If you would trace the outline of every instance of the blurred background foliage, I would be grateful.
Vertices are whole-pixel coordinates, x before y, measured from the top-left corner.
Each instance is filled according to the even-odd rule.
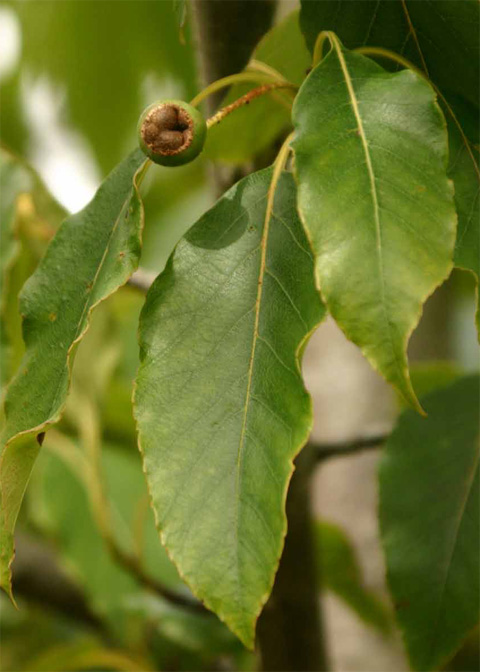
[[[144,297],[128,285],[99,307],[76,358],[72,390],[63,420],[46,438],[20,516],[17,560],[14,566],[19,611],[0,595],[2,652],[0,662],[1,670],[251,670],[258,662],[216,618],[173,605],[145,585],[118,558],[115,549],[137,560],[144,574],[181,595],[189,594],[161,545],[156,532],[137,448],[131,408],[132,386],[138,364],[137,324]],[[42,0],[0,3],[0,56],[1,200],[1,383],[5,385],[17,367],[23,352],[17,297],[67,211],[80,209],[91,197],[100,181],[136,143],[136,123],[141,110],[152,101],[166,96],[190,100],[198,90],[194,50],[189,20],[179,32],[178,15],[183,16],[183,3],[144,1],[95,2]],[[214,199],[206,173],[207,158],[233,165],[251,162],[289,128],[288,113],[278,100],[266,97],[230,117],[210,134],[204,158],[182,168],[151,170],[143,186],[146,221],[142,267],[158,274],[178,240]],[[382,636],[390,637],[390,607],[364,586],[354,551],[342,530],[324,521],[316,530],[322,550],[321,572],[324,584]],[[258,44],[254,57],[296,82],[301,82],[310,61],[298,28],[298,12],[292,13]],[[456,296],[456,353],[467,352],[461,365],[472,367],[472,330],[463,326],[471,318],[473,282],[458,272],[451,283]],[[419,381],[427,390],[456,376],[456,369],[443,366],[418,372]],[[46,575],[47,589],[31,588],[36,571]],[[236,86],[227,99],[234,99],[247,90]],[[68,608],[61,604],[62,589],[70,600]]]

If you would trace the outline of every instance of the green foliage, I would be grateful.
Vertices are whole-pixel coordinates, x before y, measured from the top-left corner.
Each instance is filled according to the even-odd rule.
[[[345,45],[351,49],[366,46],[386,48],[406,58],[425,74],[437,89],[439,99],[448,121],[450,152],[449,176],[453,179],[455,187],[455,200],[458,217],[458,236],[454,264],[475,273],[478,285],[480,255],[478,250],[480,214],[478,200],[480,177],[478,148],[479,140],[478,126],[480,91],[478,24],[480,20],[480,4],[475,0],[436,0],[425,2],[406,0],[326,0],[317,1],[302,0],[300,22],[308,47],[312,52],[319,32],[327,30],[334,31]],[[388,59],[382,59],[382,66],[395,69],[399,66]],[[480,334],[480,314],[477,308],[477,327]]]
[[[476,0],[441,0],[422,2],[411,0],[325,0],[318,1],[302,0],[300,22],[309,50],[313,50],[318,33],[327,30],[335,32],[346,47],[351,49],[366,45],[386,48],[401,54],[427,73],[433,82],[453,100],[460,95],[474,105],[478,106],[480,81],[478,27],[480,16],[480,9]]]
[[[386,606],[373,591],[364,586],[355,550],[348,538],[341,528],[333,524],[323,521],[316,523],[316,543],[318,556],[320,585],[330,590],[347,605],[366,623],[384,634],[389,634],[392,623],[391,615]]]
[[[312,420],[310,399],[303,386],[298,363],[299,349],[325,314],[313,284],[313,261],[296,212],[294,180],[287,173],[282,176],[275,192],[274,204],[270,204],[272,173],[269,169],[243,179],[201,218],[180,244],[148,294],[140,323],[141,364],[135,394],[135,412],[149,488],[162,540],[183,577],[198,597],[221,617],[249,648],[253,645],[255,621],[270,592],[286,529],[284,506],[287,485],[292,471],[292,461],[308,437]]]
[[[66,213],[48,193],[39,177],[26,164],[6,150],[0,147],[0,191],[2,195],[0,206],[0,383],[3,388],[18,367],[18,351],[23,351],[20,329],[20,319],[16,302],[18,291],[32,271],[37,259],[45,252],[45,241],[49,239]]]
[[[480,177],[478,143],[478,127],[478,115],[467,108],[464,113],[463,119],[470,123],[465,123],[465,132],[470,133],[472,137],[477,139],[472,142],[462,136],[463,131],[447,116],[448,121],[450,160],[448,173],[455,185],[455,201],[458,217],[458,229],[454,260],[456,266],[471,271],[476,278],[477,286],[480,274],[480,222],[479,209]],[[480,316],[477,305],[477,328],[480,335]]]
[[[416,362],[411,366],[410,371],[412,383],[420,398],[433,391],[450,385],[455,381],[462,376],[462,370],[452,362],[443,360],[436,361]],[[400,397],[400,402],[403,407],[407,406]]]
[[[156,87],[166,87],[166,80],[173,78],[178,82],[177,96],[188,99],[194,92],[195,72],[192,51],[179,43],[175,14],[171,2],[129,2],[115,3],[105,2],[94,5],[81,2],[58,3],[54,0],[41,2],[11,3],[20,20],[23,40],[21,62],[22,72],[28,71],[33,80],[47,76],[52,84],[66,95],[65,115],[86,138],[105,175],[124,157],[126,152],[135,143],[135,123],[147,101],[144,97],[144,83],[147,76],[154,77]],[[2,92],[2,104],[7,101],[6,117],[2,114],[2,138],[15,150],[24,154],[25,142],[29,137],[27,127],[19,138],[15,133],[21,113],[21,92],[19,86],[15,90]],[[10,84],[8,79],[2,87]]]
[[[137,189],[147,167],[139,149],[128,156],[103,183],[91,203],[56,230],[64,214],[32,170],[5,151],[0,152],[1,383],[10,381],[0,467],[0,583],[9,591],[14,525],[46,430],[59,420],[33,473],[23,521],[56,548],[57,556],[119,646],[111,649],[77,632],[48,634],[44,646],[19,656],[30,668],[211,669],[222,655],[234,659],[237,669],[250,669],[255,661],[240,643],[253,647],[256,620],[271,591],[286,532],[285,501],[294,458],[307,440],[312,422],[311,403],[299,370],[303,348],[328,309],[347,336],[398,391],[403,403],[422,411],[413,390],[426,397],[427,420],[405,411],[386,449],[381,468],[381,521],[391,590],[412,662],[417,669],[433,670],[454,652],[478,618],[478,378],[460,379],[456,366],[445,363],[415,367],[410,378],[405,348],[428,297],[456,265],[479,276],[478,157],[478,2],[379,0],[304,0],[300,13],[294,11],[262,38],[247,69],[260,81],[292,82],[292,89],[274,89],[210,127],[204,155],[221,162],[267,164],[277,142],[294,124],[292,173],[284,172],[290,135],[273,167],[247,176],[223,196],[170,251],[211,198],[204,187],[203,160],[171,172],[157,168],[148,199],[150,224],[143,266],[160,274],[147,295],[140,322],[140,364],[134,402],[147,489],[136,450],[130,395],[138,361],[135,329],[142,301],[129,287],[103,303],[71,369],[78,344],[88,329],[91,310],[125,284],[139,262],[144,209]],[[2,134],[12,148],[28,147],[28,127],[21,121],[20,100],[26,66],[34,82],[42,74],[65,99],[65,119],[85,135],[103,171],[119,160],[135,134],[135,120],[154,88],[154,96],[193,96],[193,61],[183,39],[186,0],[165,3],[41,3],[12,4],[23,29],[22,68],[2,83]],[[341,530],[323,522],[317,531],[322,582],[369,624],[386,633],[390,626],[388,609],[363,583],[353,548]],[[147,578],[189,596],[171,561],[190,588],[231,630],[209,615],[187,612],[158,596]],[[320,30],[332,46],[306,78]],[[223,103],[227,106],[256,84],[233,85]],[[343,48],[339,38],[350,49],[367,46],[386,70],[364,55]],[[18,290],[43,256],[39,266],[16,304]],[[171,74],[181,80],[180,90],[169,91]],[[169,555],[160,546],[154,519]],[[26,352],[20,339],[21,312]]]
[[[136,268],[140,252],[143,211],[134,178],[144,163],[144,154],[137,149],[107,178],[93,200],[79,213],[65,220],[42,262],[22,292],[20,310],[23,315],[26,352],[19,371],[9,387],[5,403],[6,422],[2,435],[3,448],[0,465],[0,478],[2,551],[0,569],[2,585],[8,588],[10,565],[13,553],[13,531],[23,495],[39,448],[32,436],[40,434],[48,426],[58,421],[68,392],[71,361],[76,346],[86,331],[91,310],[126,281]]]
[[[413,407],[420,408],[409,379],[406,349],[408,338],[419,319],[423,302],[450,273],[456,225],[452,189],[446,177],[447,139],[441,114],[435,103],[432,90],[420,77],[408,71],[390,75],[368,58],[343,50],[334,37],[331,51],[309,76],[299,92],[294,108],[296,169],[299,188],[299,211],[316,255],[316,282],[329,311],[350,340],[358,344],[368,359]]]
[[[406,646],[414,669],[421,671],[437,669],[454,653],[468,633],[478,622],[480,525],[479,516],[479,376],[469,376],[425,397],[424,404],[429,416],[425,420],[408,410],[404,412],[386,445],[380,468],[380,522],[390,588],[394,599],[397,619],[403,631]]]

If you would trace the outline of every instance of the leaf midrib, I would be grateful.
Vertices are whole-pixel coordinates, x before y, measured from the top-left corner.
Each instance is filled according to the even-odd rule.
[[[386,296],[384,275],[383,256],[379,205],[376,182],[371,156],[360,112],[356,95],[347,65],[345,60],[338,40],[335,35],[331,35],[331,40],[339,61],[345,81],[356,121],[365,156],[371,191],[374,214],[378,268],[380,280],[381,302],[384,317],[387,327],[391,351],[393,355],[397,371],[402,380],[403,374],[401,363],[399,362],[396,350],[394,346],[391,329],[391,322],[388,316],[386,308]]]
[[[244,413],[238,448],[237,457],[235,489],[235,532],[237,561],[236,565],[237,575],[237,581],[239,584],[239,577],[238,572],[240,564],[238,555],[239,551],[239,534],[238,530],[239,524],[239,513],[241,478],[241,471],[249,408],[250,408],[251,390],[256,349],[256,345],[259,339],[259,330],[260,310],[263,293],[263,288],[266,266],[266,255],[271,216],[273,212],[273,206],[275,190],[275,181],[273,176],[272,181],[269,187],[267,198],[267,202],[262,237],[260,245],[261,252],[259,272],[259,276],[255,306],[255,317],[251,350],[244,406]]]

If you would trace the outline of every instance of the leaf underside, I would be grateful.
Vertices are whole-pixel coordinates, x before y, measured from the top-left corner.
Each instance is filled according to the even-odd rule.
[[[375,368],[395,386],[409,404],[421,411],[409,379],[406,349],[409,336],[418,322],[423,302],[448,275],[451,269],[456,225],[452,185],[446,178],[447,140],[444,121],[428,84],[411,71],[389,74],[368,58],[344,50],[334,37],[331,51],[307,78],[296,99],[293,114],[296,133],[293,145],[296,156],[299,211],[316,256],[316,281],[329,311],[350,340],[357,344]]]
[[[271,590],[286,531],[285,500],[293,459],[308,438],[312,422],[311,400],[303,385],[299,367],[299,349],[325,313],[314,287],[312,257],[296,212],[294,178],[284,172],[277,186],[272,212],[268,212],[267,198],[273,171],[268,169],[245,178],[224,195],[179,244],[170,261],[149,292],[140,323],[141,360],[134,402],[141,451],[159,531],[163,542],[180,573],[195,594],[229,626],[248,648],[253,646],[255,621]]]
[[[67,395],[74,350],[87,328],[91,310],[126,281],[138,265],[143,221],[143,209],[136,187],[131,184],[146,158],[140,150],[136,150],[107,177],[90,203],[80,212],[67,218],[52,241],[38,268],[25,285],[20,298],[20,308],[23,318],[23,333],[26,351],[19,370],[8,389],[5,402],[6,421],[1,440],[2,450],[0,461],[0,532],[2,543],[0,558],[1,586],[10,591],[10,565],[13,558],[13,531],[20,506],[39,448],[34,437],[59,420]]]
[[[479,620],[480,507],[479,494],[479,376],[469,376],[425,397],[425,407],[429,414],[426,420],[409,411],[404,412],[385,447],[380,470],[380,513],[381,533],[386,559],[388,580],[395,604],[397,619],[402,629],[407,649],[414,669],[421,671],[439,669],[454,653]]]

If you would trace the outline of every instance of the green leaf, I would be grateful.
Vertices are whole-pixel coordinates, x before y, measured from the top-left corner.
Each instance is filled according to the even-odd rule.
[[[50,238],[65,215],[63,208],[53,199],[36,173],[27,164],[0,146],[0,191],[2,195],[0,207],[0,383],[3,387],[13,374],[18,362],[19,327],[20,317],[17,306],[18,289],[32,272],[37,256],[43,254],[46,240]]]
[[[50,245],[44,258],[22,292],[20,306],[24,320],[23,329],[26,351],[19,371],[9,386],[5,402],[6,423],[1,437],[0,482],[2,545],[0,568],[2,587],[8,588],[9,567],[12,559],[13,530],[25,489],[39,448],[31,435],[40,435],[60,418],[68,390],[71,365],[76,346],[86,331],[92,309],[126,282],[137,266],[140,252],[143,211],[135,180],[145,162],[143,152],[136,150],[110,174],[100,187],[92,201],[80,212],[67,218]]]
[[[213,160],[231,163],[242,163],[266,150],[277,137],[291,125],[290,108],[292,97],[281,90],[262,96],[250,104],[239,109],[209,130],[205,150],[206,155]],[[298,24],[298,11],[294,11],[267,33],[258,44],[252,56],[252,61],[259,61],[274,69],[289,81],[299,85],[303,80],[310,63],[310,56],[305,46]],[[222,102],[222,106],[230,104],[253,88],[255,84],[235,85]]]
[[[480,272],[480,219],[479,204],[480,182],[479,155],[478,146],[476,146],[466,137],[463,127],[468,128],[476,125],[478,115],[469,112],[468,116],[462,119],[463,123],[459,128],[447,114],[449,134],[450,160],[448,173],[455,185],[455,201],[458,217],[458,228],[454,260],[455,266],[472,272],[476,279],[477,285],[477,295]],[[477,304],[477,328],[480,336],[480,315]],[[474,133],[476,138],[478,143],[478,133]],[[473,123],[469,124],[470,119]]]
[[[331,51],[312,72],[302,87],[295,102],[293,115],[296,133],[293,145],[296,155],[299,211],[316,255],[316,281],[329,311],[350,340],[357,344],[374,367],[395,386],[409,404],[421,411],[409,379],[406,349],[408,338],[418,322],[423,302],[451,271],[456,224],[452,184],[446,179],[447,143],[445,124],[431,88],[421,77],[410,71],[390,74],[362,55],[345,51],[333,35]]]
[[[470,376],[425,397],[424,404],[429,414],[426,420],[409,411],[404,412],[385,447],[380,468],[380,516],[382,540],[386,557],[388,579],[396,609],[396,613],[413,667],[422,672],[439,668],[458,648],[463,640],[479,620],[479,551],[480,547],[479,494],[479,376]]]
[[[334,31],[349,49],[367,45],[387,48],[401,54],[426,73],[453,104],[455,96],[462,96],[478,107],[480,74],[479,69],[479,50],[478,27],[480,18],[479,3],[475,0],[427,0],[423,2],[411,0],[301,0],[300,24],[311,52],[319,32],[329,30]]]
[[[459,228],[455,264],[474,273],[478,282],[480,253],[478,247],[480,237],[479,228],[478,195],[480,179],[478,155],[478,127],[471,133],[473,124],[478,126],[479,85],[480,79],[479,66],[480,62],[478,28],[480,17],[480,4],[475,0],[429,0],[422,2],[410,0],[324,0],[320,1],[302,0],[300,23],[309,47],[312,52],[319,31],[333,30],[349,49],[367,45],[389,49],[408,59],[426,75],[438,89],[449,127],[450,157],[449,175],[454,181]],[[397,64],[385,58],[381,64],[388,68],[398,68]],[[480,335],[480,314],[477,309],[477,328]]]
[[[330,590],[354,611],[359,616],[361,620],[385,634],[389,633],[391,628],[391,615],[386,606],[374,592],[365,587],[354,548],[345,533],[339,526],[323,521],[316,523],[316,542],[319,571],[321,585]]]
[[[33,672],[62,672],[94,669],[115,670],[119,672],[146,672],[154,669],[148,661],[138,655],[134,656],[129,652],[116,649],[106,648],[87,639],[83,641],[63,644],[48,648],[38,655],[28,661],[24,669]]]
[[[412,383],[420,398],[433,391],[442,388],[447,387],[463,375],[461,368],[453,362],[445,360],[432,360],[426,361],[414,362],[410,368],[410,372]],[[398,400],[402,403],[402,399]]]
[[[299,350],[325,314],[314,287],[312,257],[296,212],[294,178],[283,172],[274,194],[271,168],[242,179],[209,210],[178,245],[165,270],[150,289],[140,322],[141,365],[138,376],[134,404],[144,465],[161,538],[180,573],[195,594],[229,626],[248,648],[253,646],[255,622],[271,590],[286,531],[285,498],[294,458],[306,441],[312,424],[311,400],[304,387],[299,368]]]
[[[70,569],[84,591],[88,602],[96,612],[106,618],[110,627],[118,634],[125,634],[123,628],[128,627],[126,618],[130,611],[130,600],[143,595],[143,589],[127,571],[112,558],[93,517],[91,495],[88,491],[90,481],[83,447],[55,430],[47,435],[44,448],[37,462],[26,500],[28,519],[45,538],[54,541],[60,562]],[[107,483],[106,489],[112,518],[112,532],[118,545],[129,554],[137,554],[137,542],[141,542],[144,570],[170,588],[181,586],[178,576],[160,544],[154,525],[153,517],[146,501],[147,492],[138,456],[111,444],[103,444],[102,449],[102,464]],[[144,519],[139,515],[145,513]]]

